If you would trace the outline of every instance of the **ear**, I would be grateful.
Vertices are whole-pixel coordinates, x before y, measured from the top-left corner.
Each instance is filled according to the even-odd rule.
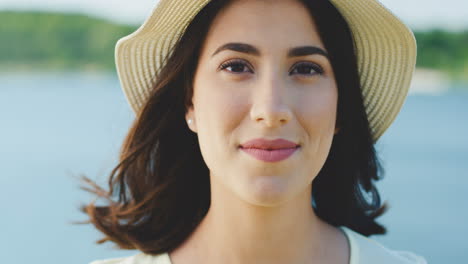
[[[339,132],[341,128],[342,127],[338,124],[340,123],[338,119],[338,116],[335,120],[335,126],[334,135],[337,135]]]
[[[340,132],[340,127],[336,126],[335,128],[334,135],[338,134],[339,130]]]
[[[195,114],[193,105],[189,107],[188,108],[185,117],[186,122],[190,130],[194,132],[195,133],[197,133],[197,129],[196,124]],[[191,121],[191,122],[189,121],[190,119]]]

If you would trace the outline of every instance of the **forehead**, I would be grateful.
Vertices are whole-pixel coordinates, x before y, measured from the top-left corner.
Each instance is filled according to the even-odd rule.
[[[245,42],[257,46],[261,49],[277,49],[288,48],[292,46],[311,45],[317,46],[323,48],[316,26],[307,8],[299,0],[234,0],[219,12],[216,16],[211,25],[206,38],[205,43],[206,48],[212,50],[225,43],[230,42]]]

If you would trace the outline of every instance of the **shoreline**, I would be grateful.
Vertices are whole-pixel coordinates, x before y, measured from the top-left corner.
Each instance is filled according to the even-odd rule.
[[[411,95],[418,94],[437,95],[442,94],[451,90],[468,90],[468,80],[456,80],[450,77],[450,75],[439,70],[423,68],[416,68],[411,81],[408,94]],[[65,67],[61,68],[42,68],[38,70],[31,68],[21,67],[17,68],[13,67],[4,67],[0,66],[0,76],[16,76],[27,75],[36,76],[45,74],[46,75],[59,75],[63,74],[76,75],[82,74],[86,76],[105,76],[108,78],[118,78],[117,73],[115,68],[111,69],[101,69],[94,67],[72,68]]]

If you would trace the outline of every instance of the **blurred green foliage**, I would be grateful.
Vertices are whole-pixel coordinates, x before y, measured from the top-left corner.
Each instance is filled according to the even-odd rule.
[[[455,32],[445,31],[438,29],[429,31],[421,32],[415,32],[415,36],[417,40],[418,48],[418,53],[417,66],[419,67],[437,69],[449,73],[452,77],[468,79],[468,30],[461,32]]]
[[[78,14],[68,14],[41,12],[30,12],[0,11],[0,67],[4,68],[51,69],[81,69],[85,68],[114,70],[114,49],[116,41],[120,38],[136,30],[137,26],[120,25],[107,21]],[[441,30],[414,32],[418,43],[418,57],[417,66],[444,71],[455,77],[468,77],[468,30],[463,32],[449,32]]]
[[[102,69],[114,69],[114,49],[116,41],[121,37],[130,33],[136,29],[135,27],[119,25],[103,20],[94,18],[79,14],[68,14],[37,12],[24,12],[2,11],[0,15],[0,67],[5,68],[11,68],[42,69],[46,68],[61,69],[81,69],[85,68]]]

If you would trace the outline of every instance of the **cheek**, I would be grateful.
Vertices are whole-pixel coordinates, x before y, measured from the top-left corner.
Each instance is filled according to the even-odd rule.
[[[239,125],[246,116],[248,112],[248,99],[245,94],[238,92],[232,87],[227,86],[226,83],[216,79],[211,79],[205,77],[200,84],[194,83],[194,102],[199,141],[202,154],[209,168],[213,164],[219,165],[222,161],[221,157],[228,154],[225,147],[232,147],[233,152],[237,143],[235,137],[236,133],[236,129],[239,129]]]
[[[301,163],[306,165],[303,166],[304,174],[309,176],[308,182],[312,182],[323,166],[329,154],[334,135],[337,103],[337,90],[333,85],[321,90],[308,93],[303,95],[297,109],[298,113],[298,122],[301,124],[303,131],[307,134],[303,137],[305,146]]]
[[[302,94],[297,111],[301,112],[298,116],[304,117],[302,121],[308,128],[323,128],[333,129],[335,125],[337,106],[338,95],[337,94],[337,89],[335,85],[328,85],[325,87],[317,87],[317,89],[314,89],[307,93]],[[318,131],[318,129],[312,129]]]
[[[200,125],[199,130],[207,130],[216,128],[216,130],[212,130],[209,132],[218,132],[225,133],[234,129],[245,116],[248,110],[248,97],[244,94],[228,87],[224,84],[215,80],[211,81],[205,80],[202,87],[194,95],[196,107],[196,112],[197,120]]]
[[[317,161],[321,160],[325,160],[331,146],[335,130],[337,106],[338,95],[336,86],[330,84],[326,87],[321,87],[303,95],[297,109],[299,121],[307,134],[306,139],[306,145],[310,146],[307,156]]]

